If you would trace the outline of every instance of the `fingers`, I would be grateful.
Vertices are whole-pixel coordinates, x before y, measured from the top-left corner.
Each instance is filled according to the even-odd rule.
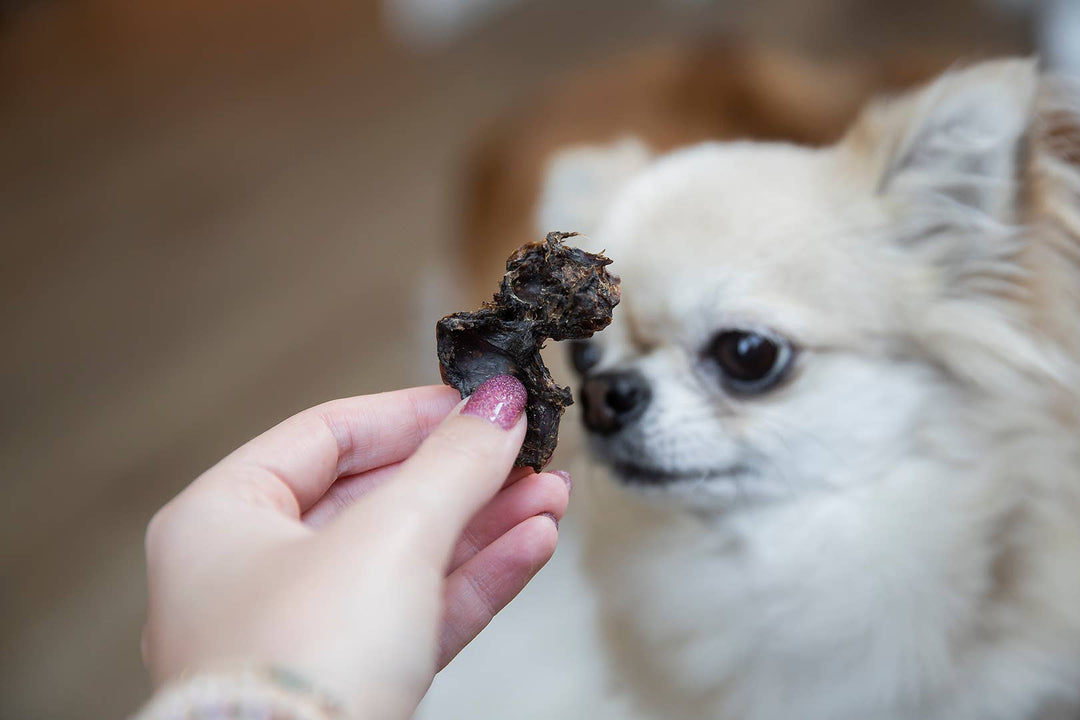
[[[257,502],[265,502],[294,517],[313,505],[339,476],[356,474],[406,459],[459,401],[459,395],[451,387],[429,386],[332,401],[299,413],[252,440],[228,456],[197,481],[198,486],[215,490],[241,489],[243,498]]]
[[[323,527],[348,507],[376,488],[388,481],[399,471],[401,463],[397,462],[358,474],[340,478],[333,483],[323,496],[304,512],[302,519],[305,524],[313,528]],[[535,475],[531,467],[513,468],[503,485],[504,489],[512,486],[520,480]],[[549,511],[561,518],[562,511],[557,512],[554,505],[518,515],[514,521],[489,538],[488,542],[493,539],[513,525],[527,517]],[[564,475],[568,478],[568,474],[557,471]]]
[[[517,595],[551,557],[557,544],[558,534],[556,524],[548,516],[531,517],[520,523],[465,563],[448,577],[445,592],[446,612],[440,639],[437,668],[441,670],[489,623],[491,619]]]
[[[396,462],[355,475],[340,478],[334,482],[324,495],[303,513],[302,520],[306,525],[315,528],[323,527],[351,505],[373,490],[391,479],[399,470],[402,463]]]
[[[529,467],[515,467],[509,473],[503,485],[503,488],[509,486],[528,476],[535,474],[533,468]]]
[[[492,378],[479,387],[459,411],[449,415],[402,465],[394,482],[389,483],[378,499],[361,505],[378,504],[365,512],[359,506],[354,513],[344,513],[340,520],[348,525],[351,514],[357,527],[368,521],[364,516],[376,512],[397,518],[400,528],[410,521],[418,540],[435,554],[427,556],[441,565],[447,561],[453,546],[466,524],[496,493],[507,478],[522,443],[525,431],[524,408],[527,394],[520,382],[508,375]]]
[[[567,480],[555,473],[532,474],[501,490],[469,523],[455,546],[447,572],[452,572],[518,524],[531,517],[547,514],[561,521],[569,501],[569,485]]]

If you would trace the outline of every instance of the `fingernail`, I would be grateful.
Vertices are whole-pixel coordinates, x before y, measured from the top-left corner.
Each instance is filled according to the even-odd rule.
[[[550,471],[550,473],[559,477],[565,482],[568,492],[572,490],[572,478],[569,472],[561,470]]]
[[[545,512],[540,515],[549,518],[555,525],[557,529],[559,526],[559,521],[557,517],[553,513],[549,512]]]
[[[503,374],[490,378],[477,388],[466,403],[461,413],[483,418],[501,427],[508,431],[516,425],[524,410],[527,400],[527,393],[521,382],[512,376]]]

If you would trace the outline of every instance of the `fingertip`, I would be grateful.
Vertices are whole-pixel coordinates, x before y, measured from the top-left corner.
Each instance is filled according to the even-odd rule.
[[[529,558],[536,572],[552,557],[557,547],[559,532],[559,520],[551,513],[543,513],[523,521],[518,527],[519,541],[523,547],[522,558]]]
[[[554,471],[549,471],[549,473],[558,477],[564,481],[568,493],[572,490],[573,482],[572,478],[569,472],[562,470],[556,470]]]
[[[527,392],[521,381],[511,375],[503,374],[488,379],[473,392],[461,410],[461,415],[469,415],[482,418],[508,431],[513,430],[522,423],[528,398]]]
[[[567,509],[570,498],[569,488],[565,480],[556,473],[542,473],[536,485],[536,492],[547,513],[557,520],[561,519]]]

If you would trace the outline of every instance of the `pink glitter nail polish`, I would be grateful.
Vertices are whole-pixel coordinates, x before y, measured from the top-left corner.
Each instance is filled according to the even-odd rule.
[[[466,403],[461,413],[483,418],[507,430],[514,427],[523,413],[527,400],[527,392],[520,381],[509,375],[499,375],[489,379],[479,386]]]

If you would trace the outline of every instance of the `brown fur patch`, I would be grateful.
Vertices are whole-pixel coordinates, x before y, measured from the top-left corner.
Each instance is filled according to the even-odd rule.
[[[533,213],[547,159],[555,151],[572,144],[609,142],[625,135],[637,136],[653,149],[661,152],[703,140],[779,140],[816,145],[837,140],[866,98],[875,92],[897,90],[928,78],[947,65],[948,58],[912,56],[813,63],[783,52],[712,40],[695,46],[658,46],[620,57],[560,82],[483,130],[467,163],[462,194],[463,214],[460,243],[466,261],[471,287],[479,298],[502,272],[501,261],[512,248],[534,239]]]

